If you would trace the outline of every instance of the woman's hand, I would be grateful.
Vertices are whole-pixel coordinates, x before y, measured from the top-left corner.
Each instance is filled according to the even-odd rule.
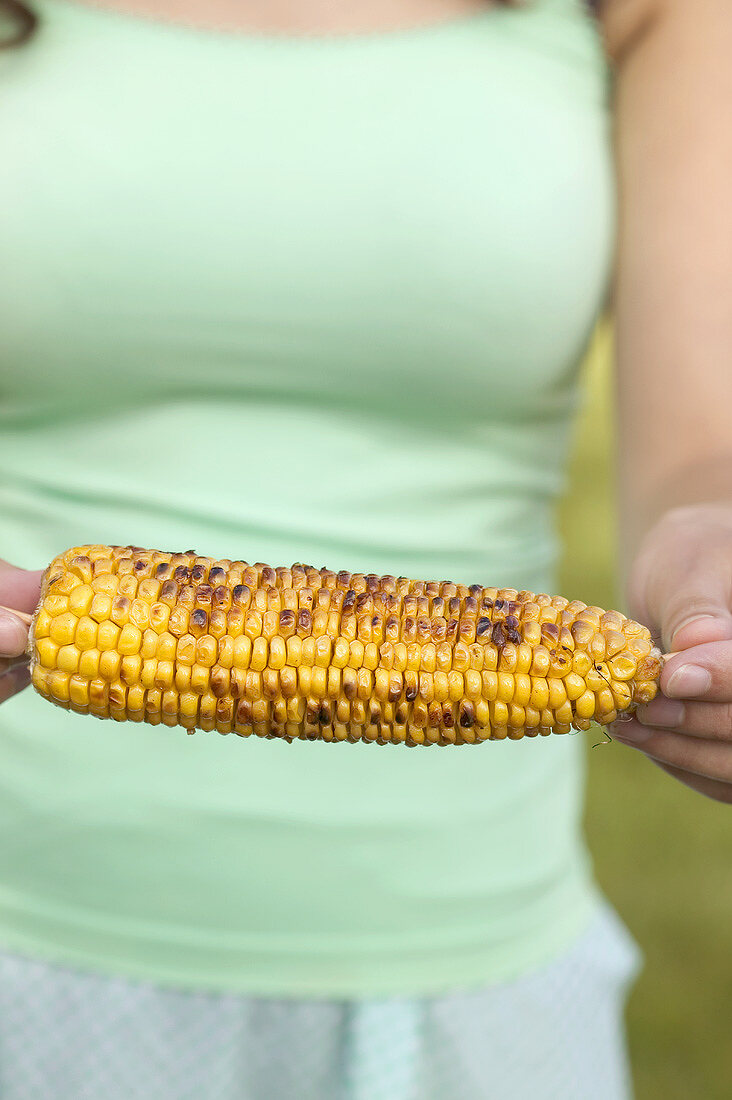
[[[732,803],[732,505],[695,505],[670,511],[646,536],[631,572],[628,588],[631,614],[649,626],[664,651],[677,653],[666,664],[661,677],[661,692],[651,704],[638,710],[636,718],[614,726],[615,739],[640,749],[673,777],[715,800]]]
[[[0,611],[0,704],[25,688],[30,681],[27,657],[24,653],[27,641],[27,629],[24,623],[10,612]],[[30,613],[34,611],[39,601],[42,570],[30,571],[18,568],[0,559],[0,605]]]

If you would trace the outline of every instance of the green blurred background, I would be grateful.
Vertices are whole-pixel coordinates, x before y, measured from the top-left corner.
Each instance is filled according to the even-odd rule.
[[[636,751],[614,743],[592,748],[601,739],[595,730],[586,736],[589,767],[586,824],[599,882],[626,922],[645,953],[645,967],[629,1002],[628,1024],[637,1100],[730,1100],[732,1088],[732,807],[713,803],[676,782]],[[566,543],[560,589],[564,595],[607,607],[622,607],[615,567],[616,534],[612,341],[609,324],[603,322],[595,335],[584,368],[584,405],[575,441],[568,492],[560,511],[560,525]]]

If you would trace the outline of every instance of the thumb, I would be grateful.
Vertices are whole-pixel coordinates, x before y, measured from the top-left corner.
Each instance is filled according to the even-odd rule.
[[[36,608],[40,595],[40,586],[44,570],[25,570],[0,559],[0,604],[10,608],[32,613]]]
[[[681,650],[704,643],[732,639],[732,615],[729,604],[729,578],[706,572],[693,572],[674,585],[666,599],[660,601],[658,619],[661,629],[662,643],[666,652]]]

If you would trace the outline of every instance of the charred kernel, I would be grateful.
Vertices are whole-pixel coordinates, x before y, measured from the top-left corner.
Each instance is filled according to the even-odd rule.
[[[486,617],[480,617],[477,622],[476,627],[476,638],[478,639],[487,637],[491,637],[493,626],[491,619]]]
[[[460,726],[464,728],[471,728],[475,723],[475,714],[474,709],[471,703],[467,701],[460,706],[459,721]]]

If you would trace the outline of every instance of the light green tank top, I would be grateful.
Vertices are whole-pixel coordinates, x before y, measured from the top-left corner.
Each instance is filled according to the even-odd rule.
[[[596,29],[578,0],[539,0],[524,10],[490,10],[438,27],[346,37],[300,39],[200,31],[44,0],[38,37],[1,60],[0,307],[0,556],[36,568],[70,545],[101,541],[212,555],[552,591],[556,556],[553,509],[562,482],[580,358],[606,286],[614,230],[605,65]],[[0,945],[76,965],[178,985],[281,995],[354,996],[427,993],[516,975],[557,953],[588,921],[594,890],[580,832],[583,738],[561,737],[441,749],[273,742],[93,720],[55,710],[27,691],[0,709]]]

